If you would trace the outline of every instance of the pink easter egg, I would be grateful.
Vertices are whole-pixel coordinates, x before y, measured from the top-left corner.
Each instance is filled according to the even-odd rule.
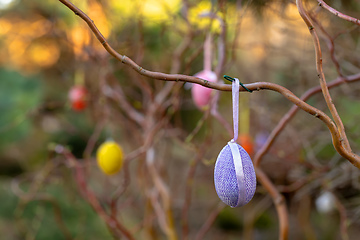
[[[203,86],[198,84],[194,84],[192,88],[192,97],[195,104],[199,109],[202,109],[210,103],[211,98],[211,94],[213,89],[209,88]],[[216,74],[213,72],[208,70],[204,70],[200,72],[199,72],[193,76],[209,81],[210,82],[216,82]]]

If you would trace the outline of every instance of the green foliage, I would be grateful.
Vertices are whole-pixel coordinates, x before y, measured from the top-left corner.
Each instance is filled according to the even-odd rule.
[[[229,231],[230,230],[239,230],[242,228],[242,224],[239,218],[230,208],[231,207],[226,207],[220,212],[216,220],[216,222],[219,228]]]
[[[268,211],[267,211],[263,213],[256,219],[255,223],[255,227],[258,229],[268,229],[272,227],[274,227],[274,222],[272,221],[272,217],[269,213]]]
[[[30,114],[34,111],[41,101],[42,93],[42,89],[39,81],[34,77],[26,77],[16,72],[3,69],[0,69],[0,113],[0,132],[2,137],[0,139],[0,147],[9,143],[18,141],[24,137],[29,131],[32,124],[29,118]]]
[[[16,217],[16,213],[20,206],[20,199],[13,194],[10,189],[10,182],[4,180],[0,180],[0,222],[4,221],[12,223],[12,225],[18,228],[18,232],[23,232],[24,234],[35,233],[37,240],[45,240],[49,239],[56,240],[61,240],[65,239],[64,235],[58,225],[52,204],[46,201],[31,201],[26,204],[24,210]],[[61,212],[61,216],[66,227],[74,238],[79,239],[101,239],[108,240],[113,239],[110,234],[104,223],[86,202],[79,197],[74,198],[73,193],[66,191],[68,187],[62,184],[52,184],[47,186],[43,192],[52,198],[59,205]]]
[[[18,201],[17,197],[10,192],[10,188],[7,182],[4,182],[0,180],[0,203],[1,201],[0,208],[0,218],[6,220],[11,220],[13,217],[13,212],[16,206]]]
[[[325,145],[318,151],[317,156],[318,158],[322,159],[326,159],[326,161],[327,161],[333,157],[336,152],[336,151],[331,143],[329,143]]]
[[[346,132],[351,143],[353,141],[358,146],[360,143],[360,125],[358,124],[360,120],[360,118],[358,114],[360,107],[360,102],[358,99],[354,98],[346,98],[345,97],[337,99],[336,105],[339,106],[338,110],[345,127]]]

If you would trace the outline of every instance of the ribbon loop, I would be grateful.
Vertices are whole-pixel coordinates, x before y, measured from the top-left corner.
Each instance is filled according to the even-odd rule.
[[[238,137],[238,133],[239,115],[239,80],[236,78],[234,78],[234,80],[232,83],[232,100],[233,116],[233,120],[234,136],[233,140],[235,143]]]

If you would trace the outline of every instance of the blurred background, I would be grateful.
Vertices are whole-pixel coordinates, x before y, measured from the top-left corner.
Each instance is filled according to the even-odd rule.
[[[143,77],[108,54],[85,23],[58,0],[0,0],[0,239],[116,239],[124,233],[118,229],[112,229],[79,186],[78,172],[61,149],[68,149],[84,171],[82,177],[105,213],[114,213],[119,222],[137,239],[278,239],[278,217],[269,194],[260,184],[252,201],[244,207],[232,209],[221,202],[215,192],[213,181],[214,164],[220,151],[232,137],[231,92],[212,92],[213,100],[209,107],[199,108],[194,104],[189,84],[164,82]],[[280,84],[299,96],[319,84],[317,76],[312,39],[293,1],[277,0],[219,1],[177,0],[73,0],[72,2],[89,16],[112,47],[146,69],[153,71],[193,75],[203,70],[207,61],[221,83],[223,74],[238,78],[244,83],[263,81]],[[262,159],[261,167],[285,198],[289,213],[289,239],[357,239],[360,232],[360,172],[334,150],[329,132],[323,122],[300,110],[279,135],[267,154]],[[360,27],[336,17],[317,5],[317,1],[309,0],[304,3],[314,20],[321,42],[325,75],[328,82],[344,77],[360,80]],[[242,91],[240,95],[240,132],[249,153],[253,157],[292,105],[280,94],[269,91],[257,91],[250,94]],[[346,128],[346,132],[354,152],[360,154],[360,81],[353,81],[331,89],[332,97]],[[96,148],[107,139],[112,139],[122,146],[126,157],[124,168],[117,175],[107,176],[97,166],[95,156]],[[360,3],[356,1],[326,1],[331,7],[356,18],[360,18]],[[323,96],[318,92],[306,102],[329,114]],[[79,89],[80,101],[76,102],[68,96],[73,88]],[[204,42],[208,35],[212,40],[207,49],[211,56],[204,54]]]

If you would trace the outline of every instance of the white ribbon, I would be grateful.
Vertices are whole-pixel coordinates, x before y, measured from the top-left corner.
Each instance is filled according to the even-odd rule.
[[[233,115],[233,119],[234,137],[228,144],[231,150],[234,165],[236,174],[238,189],[239,189],[237,205],[234,207],[238,207],[246,204],[246,191],[245,178],[243,168],[242,160],[238,145],[236,141],[238,137],[238,133],[239,111],[239,81],[236,77],[235,79],[232,83],[232,99]]]
[[[233,115],[233,119],[234,137],[233,139],[235,143],[238,137],[238,131],[239,113],[239,81],[236,77],[235,79],[232,83],[232,99]]]
[[[238,144],[232,141],[231,140],[228,144],[231,150],[234,165],[236,174],[238,189],[239,189],[237,205],[234,207],[237,207],[245,205],[246,201],[246,191],[245,178],[243,168],[242,160],[238,145]]]

